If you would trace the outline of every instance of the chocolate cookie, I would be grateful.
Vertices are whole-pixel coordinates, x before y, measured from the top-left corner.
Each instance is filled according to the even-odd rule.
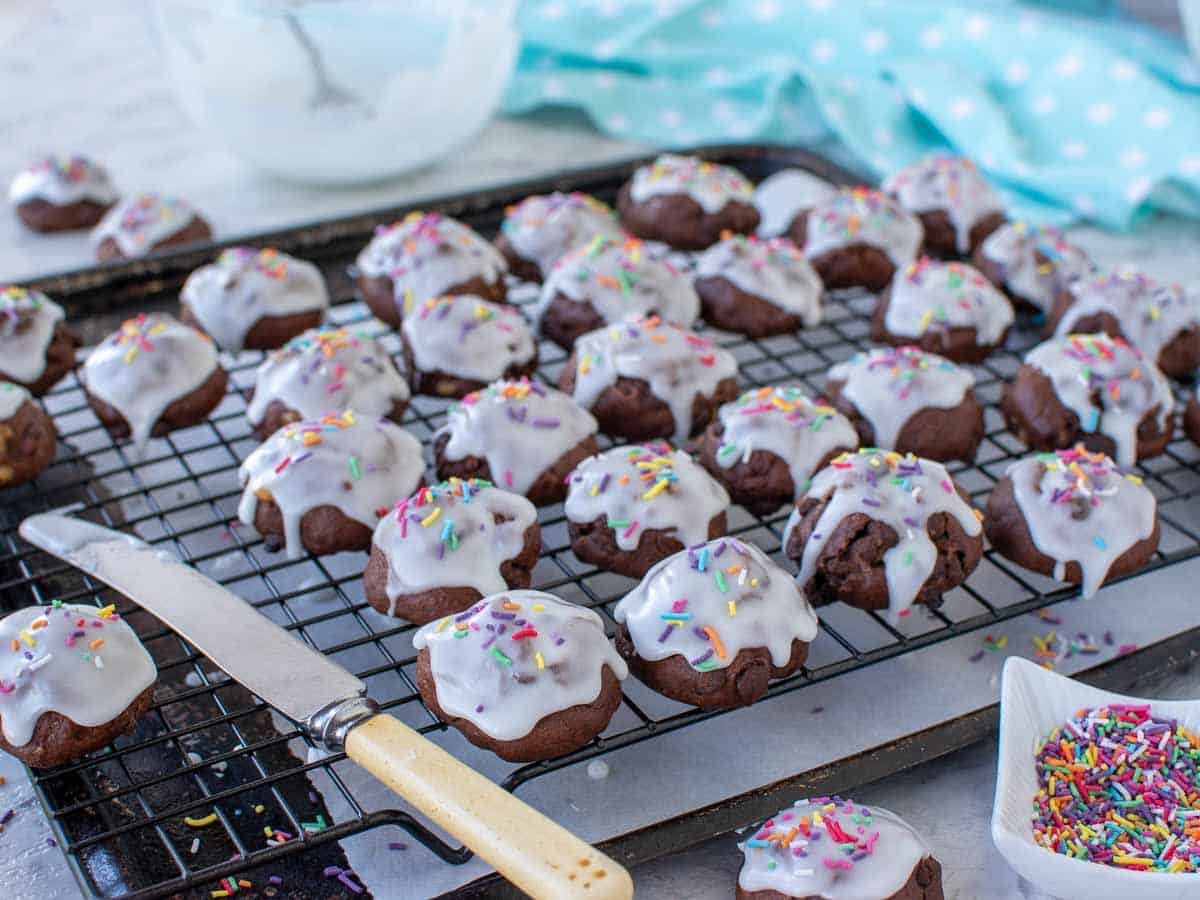
[[[835,457],[858,447],[858,437],[851,422],[834,408],[816,404],[800,388],[764,386],[747,391],[736,401],[722,406],[715,421],[706,429],[699,446],[699,459],[706,469],[724,485],[734,501],[757,515],[764,516],[793,501],[806,489],[812,475]]]
[[[495,302],[503,302],[506,296],[505,275],[508,267],[500,252],[465,224],[435,212],[414,211],[399,222],[377,228],[374,239],[359,253],[355,263],[358,287],[368,307],[377,318],[397,329],[407,312],[431,298],[451,294],[470,294]]]
[[[621,701],[620,683],[628,674],[626,665],[613,649],[597,613],[539,591],[515,590],[487,596],[465,612],[426,625],[412,638],[417,656],[417,686],[429,711],[461,732],[467,740],[513,763],[549,759],[574,751],[597,737],[606,727]]]
[[[414,392],[433,396],[460,398],[498,379],[533,375],[537,365],[537,344],[521,312],[512,307],[493,303],[473,295],[448,295],[427,300],[403,320],[400,332],[408,376]]]
[[[985,434],[984,412],[974,392],[975,380],[970,371],[943,358],[912,347],[871,349],[831,368],[826,388],[830,404],[852,422],[863,447],[879,447],[941,461],[955,460],[972,461]]]
[[[433,436],[434,465],[439,478],[474,477],[496,482],[504,488],[526,496],[537,507],[562,501],[566,495],[566,477],[582,460],[597,453],[597,421],[564,393],[524,378],[519,381],[497,381],[481,391],[470,393],[448,410],[447,421]]]
[[[10,187],[9,199],[21,221],[32,230],[46,233],[86,229],[94,226],[117,200],[117,194],[104,167],[80,156],[38,158],[17,174]]]
[[[181,319],[205,332],[225,351],[276,349],[305,330],[319,326],[329,305],[329,295],[322,275],[315,265],[269,248],[234,247],[223,251],[215,263],[200,267],[188,277],[181,291]]]
[[[569,251],[599,236],[619,239],[623,234],[612,209],[591,195],[580,192],[554,192],[547,195],[533,195],[505,209],[506,216],[494,243],[515,276],[525,281],[541,282],[558,260]]]
[[[984,528],[991,545],[1004,556],[1026,568],[1067,583],[1082,585],[1084,597],[1092,596],[1106,581],[1132,573],[1151,560],[1158,545],[1160,534],[1154,494],[1136,476],[1122,472],[1107,456],[1079,447],[1028,457],[1014,464],[992,490],[985,509]]]
[[[53,767],[99,749],[132,729],[149,708],[157,672],[153,660],[131,628],[115,612],[111,605],[101,609],[86,605],[66,604],[56,600],[49,605],[28,607],[9,614],[0,623],[0,748],[32,767]]]
[[[984,547],[979,515],[939,462],[875,449],[863,449],[836,459],[816,476],[787,521],[783,541],[785,554],[799,565],[798,580],[814,604],[841,602],[866,610],[887,610],[890,623],[908,614],[914,602],[936,607],[945,592],[963,583],[978,564]]]
[[[1069,448],[1081,442],[1089,450],[1112,456],[1122,468],[1130,468],[1137,462],[1161,454],[1172,438],[1175,418],[1174,400],[1169,382],[1141,352],[1120,338],[1099,334],[1071,334],[1051,339],[1033,348],[1026,356],[1013,381],[1005,386],[1000,405],[1009,429],[1032,450],[1047,451]]]
[[[141,314],[129,320],[91,352],[79,374],[91,408],[114,438],[130,437],[138,454],[143,452],[150,438],[201,423],[219,404],[225,395],[227,374],[219,364],[216,348],[208,336],[164,313]]]
[[[420,443],[406,431],[386,419],[353,415],[349,410],[341,415],[289,424],[276,432],[243,462],[238,473],[243,492],[238,509],[239,520],[261,533],[268,550],[286,549],[289,558],[298,559],[305,550],[315,555],[354,550],[368,550],[377,520],[390,512],[398,498],[410,496],[423,481],[423,464]]]
[[[677,553],[659,563],[616,605],[613,615],[617,622],[616,647],[634,675],[656,691],[672,699],[704,709],[733,708],[750,705],[765,695],[771,681],[795,674],[804,663],[818,629],[817,618],[797,582],[756,547],[733,538],[719,538]]]
[[[8,382],[0,382],[0,490],[29,482],[44,470],[56,458],[57,436],[53,421],[47,413],[33,401],[31,394],[24,387]]]
[[[715,327],[757,338],[793,332],[801,328],[818,326],[821,320],[821,300],[824,288],[819,278],[794,243],[784,237],[764,240],[737,235],[726,237],[701,255],[697,262],[695,287],[700,299],[705,320]]]
[[[451,479],[436,486],[422,488],[381,518],[374,531],[370,555],[364,574],[365,598],[378,612],[421,624],[462,611],[487,595],[509,589],[528,588],[541,545],[536,508],[524,497],[496,488],[488,481]]]
[[[1008,299],[974,268],[964,263],[936,261],[923,257],[895,275],[891,284],[880,295],[873,315],[871,336],[874,341],[900,346],[913,345],[959,363],[978,363],[1004,343],[1016,316]]]
[[[701,250],[715,243],[723,232],[752,233],[759,225],[759,215],[753,204],[753,185],[735,169],[687,156],[663,154],[650,165],[639,167],[619,192],[617,205],[622,223],[629,232],[641,238],[660,241],[681,250]]]
[[[212,239],[211,226],[189,204],[178,198],[150,193],[141,193],[124,198],[110,208],[91,232],[90,239],[94,246],[97,259],[101,262],[139,258],[160,250],[178,247]]]
[[[924,230],[924,253],[944,259],[969,257],[989,235],[1006,222],[1003,205],[997,193],[968,158],[933,154],[899,171],[882,185],[883,191],[895,198],[901,207],[919,218]]]
[[[21,385],[35,396],[42,396],[75,368],[75,353],[81,342],[65,323],[63,309],[40,292],[14,286],[0,286],[0,379]]]
[[[827,289],[860,287],[872,291],[880,291],[890,283],[896,271],[905,267],[916,259],[923,237],[922,224],[884,193],[862,186],[851,189],[843,189],[829,199],[798,215],[789,230],[789,235],[801,247]]]
[[[1200,392],[1193,391],[1190,395],[1183,417],[1183,425],[1185,433],[1195,444],[1200,445]]]
[[[672,436],[678,442],[701,431],[712,418],[719,406],[737,397],[737,363],[732,354],[692,331],[654,319],[637,318],[586,334],[579,339],[560,376],[560,387],[595,416],[603,433],[635,440]]]
[[[681,550],[724,535],[729,498],[724,488],[685,452],[662,443],[616,447],[583,461],[570,475],[564,509],[572,550],[579,559],[609,571],[636,578],[642,577],[655,563]]]
[[[1005,223],[987,237],[974,253],[974,265],[994,284],[1006,293],[1017,305],[1036,312],[1049,313],[1057,294],[1074,279],[1085,275],[1092,269],[1092,263],[1087,253],[1067,240],[1059,230],[1048,226],[1038,227],[1021,222]]]

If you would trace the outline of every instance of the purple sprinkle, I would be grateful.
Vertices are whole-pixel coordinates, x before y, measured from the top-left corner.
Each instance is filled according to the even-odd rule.
[[[557,428],[560,424],[560,420],[556,418],[535,418],[530,423],[533,427],[540,428]]]
[[[490,614],[493,618],[503,620],[513,620],[516,618],[516,614],[511,612],[502,612],[492,611]]]
[[[873,498],[868,497],[864,497],[862,501],[864,504],[873,507],[881,507],[880,501]]]
[[[824,710],[824,706],[815,706],[810,711],[811,714],[821,714]]]
[[[360,894],[364,892],[364,888],[351,879],[353,873],[347,870],[337,876],[339,881],[355,894]]]
[[[335,865],[324,867],[322,873],[324,877],[334,877],[340,875],[343,871],[341,868]]]
[[[609,482],[611,477],[611,473],[605,473],[602,478],[598,487],[598,493],[604,493]]]
[[[915,528],[919,527],[920,525],[919,521],[914,517],[906,517],[902,520],[909,526]]]
[[[403,842],[389,842],[387,846],[389,850],[404,851],[408,849],[408,845]]]
[[[283,884],[283,880],[280,876],[276,875],[271,875],[268,879],[268,883],[274,886],[279,886]]]
[[[469,618],[474,614],[475,610],[474,609],[470,609],[456,616],[454,620],[456,622],[460,622],[464,621]]]
[[[714,558],[719,557],[723,553],[726,548],[728,542],[726,540],[722,540],[713,554]]]
[[[565,642],[565,638],[560,636],[555,638],[554,642],[556,646],[562,646]]]
[[[670,635],[673,629],[673,626],[667,625],[659,636],[658,641],[660,643],[664,643]]]
[[[494,643],[497,638],[497,634],[492,634],[482,645],[482,649],[486,650]]]
[[[979,650],[974,654],[969,657],[969,661],[973,663],[980,661],[984,656],[984,650]]]
[[[46,842],[47,846],[52,848],[57,846],[57,841],[52,837],[47,837]]]
[[[482,713],[484,709],[484,705],[480,704],[476,706],[475,711],[477,713]]]
[[[822,536],[820,533],[815,533],[811,536],[811,540],[820,540]]]
[[[694,666],[700,665],[714,655],[714,651],[710,648],[702,655],[690,661],[690,664]]]
[[[445,553],[445,542],[440,542],[437,546],[435,553],[436,558],[440,561],[444,559]]]

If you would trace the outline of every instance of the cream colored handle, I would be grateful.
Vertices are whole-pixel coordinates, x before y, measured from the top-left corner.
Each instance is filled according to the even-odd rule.
[[[516,886],[536,899],[622,900],[633,897],[633,884],[628,872],[608,857],[472,769],[412,729],[388,715],[378,715],[351,729],[345,741],[346,754],[449,833],[454,835]]]

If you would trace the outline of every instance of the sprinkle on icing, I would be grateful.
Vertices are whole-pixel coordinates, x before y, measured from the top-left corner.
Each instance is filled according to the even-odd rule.
[[[517,255],[536,264],[544,277],[556,262],[569,251],[597,236],[620,238],[621,230],[613,210],[591,195],[580,192],[555,192],[545,195],[533,195],[505,209],[506,217],[502,225],[502,232]]]
[[[39,380],[45,372],[47,350],[53,339],[57,325],[64,317],[64,309],[40,292],[13,285],[0,285],[0,376],[25,384],[31,384]]]
[[[841,190],[836,195],[814,207],[808,215],[804,253],[810,259],[830,251],[856,245],[871,246],[885,253],[897,268],[909,265],[916,257],[924,235],[921,223],[884,193],[870,188],[860,186]]]
[[[1092,266],[1089,256],[1080,248],[1069,242],[1059,230],[1049,226],[1036,227],[1023,222],[1014,222],[1003,225],[986,238],[980,248],[981,256],[998,267],[1002,286],[1013,295],[1031,304],[1044,313],[1048,313],[1059,290],[1076,278],[1086,275]]]
[[[890,333],[901,337],[918,338],[929,332],[937,332],[960,328],[973,328],[976,332],[975,344],[982,346],[999,344],[1016,318],[1009,300],[979,272],[968,264],[956,262],[938,262],[925,256],[894,275],[884,325]]]
[[[125,198],[112,207],[91,232],[91,243],[98,245],[108,238],[112,238],[123,255],[130,258],[143,256],[152,251],[162,242],[188,227],[197,217],[191,206],[180,198],[150,193],[138,193]]]
[[[59,157],[46,157],[35,160],[17,174],[9,188],[9,199],[15,206],[36,199],[58,206],[65,206],[85,201],[107,206],[117,200],[117,194],[104,167],[81,156],[72,155]]]
[[[971,248],[970,232],[975,225],[991,214],[1004,211],[999,197],[971,160],[962,157],[943,155],[934,155],[925,158],[896,173],[884,183],[883,190],[896,198],[902,207],[912,213],[945,212],[955,231],[957,250],[965,255]]]
[[[638,168],[633,177],[630,193],[633,202],[641,203],[655,196],[681,194],[690,197],[708,214],[715,214],[732,201],[750,204],[753,198],[753,186],[740,172],[730,167],[704,161],[695,157],[672,154],[662,154],[651,165]]]
[[[696,278],[724,278],[740,290],[765,300],[787,312],[800,317],[805,328],[817,327],[821,320],[821,299],[824,289],[820,278],[799,249],[790,239],[783,237],[764,239],[751,236],[725,234],[720,242],[712,246],[698,258],[696,272]]]
[[[405,316],[401,330],[412,353],[416,368],[423,372],[437,371],[450,376],[487,383],[504,377],[511,368],[525,366],[537,358],[536,342],[523,316],[513,307],[490,302],[473,295],[448,295],[429,299],[418,305],[414,314]]]

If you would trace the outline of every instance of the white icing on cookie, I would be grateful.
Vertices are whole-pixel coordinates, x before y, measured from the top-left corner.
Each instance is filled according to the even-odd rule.
[[[401,328],[417,369],[424,373],[437,371],[450,376],[482,382],[488,382],[504,377],[513,366],[524,366],[537,358],[537,347],[534,337],[521,313],[513,307],[490,302],[473,295],[447,295],[426,300],[404,318]]]
[[[836,195],[812,208],[807,219],[804,253],[810,259],[828,252],[858,245],[873,247],[885,253],[897,269],[915,261],[923,238],[923,229],[919,220],[903,209],[891,198],[877,190],[864,187],[851,189],[842,189]]]
[[[1016,319],[1010,301],[978,271],[965,263],[935,261],[925,256],[894,275],[884,324],[888,332],[899,337],[919,338],[929,331],[941,331],[957,328],[975,328],[977,346],[997,345]]]
[[[536,508],[522,496],[496,488],[486,481],[452,479],[437,486],[420,488],[414,495],[397,503],[394,510],[380,519],[373,536],[373,545],[384,554],[388,562],[386,592],[390,602],[388,614],[396,616],[395,604],[398,597],[436,588],[473,588],[483,595],[504,591],[507,586],[500,570],[501,564],[518,556],[524,547],[524,533],[538,522]]]
[[[288,316],[325,309],[329,306],[329,295],[322,275],[315,265],[272,249],[233,247],[222,252],[216,262],[197,269],[187,279],[181,293],[181,301],[188,306],[199,325],[223,350],[242,350],[247,332],[262,319]]]
[[[802,800],[768,820],[740,845],[744,858],[737,885],[745,892],[775,891],[789,897],[811,897],[826,900],[884,900],[897,894],[911,878],[917,865],[932,855],[924,839],[895,814],[876,807],[866,807],[837,797]]]
[[[1086,275],[1093,266],[1085,251],[1069,242],[1058,229],[1049,226],[1035,227],[1019,221],[1003,225],[986,238],[979,250],[983,257],[1000,268],[1000,286],[1013,295],[1031,304],[1044,313],[1049,312],[1058,291],[1076,278]]]
[[[621,238],[622,232],[612,209],[589,194],[553,192],[547,195],[533,195],[506,209],[506,217],[502,225],[502,232],[517,255],[537,265],[543,276],[547,275],[556,261],[573,248],[590,241],[597,236]]]
[[[887,449],[893,448],[903,427],[914,414],[925,408],[952,409],[962,403],[968,391],[975,387],[975,379],[971,371],[946,359],[911,346],[895,348],[874,348],[836,365],[829,372],[829,380],[843,382],[839,394],[852,403],[873,429],[875,445]]]
[[[157,674],[155,663],[131,628],[109,606],[102,609],[84,605],[55,603],[48,606],[23,608],[0,619],[0,710],[4,739],[18,747],[28,744],[43,713],[55,712],[84,727],[99,727],[118,717],[144,690],[154,684]]]
[[[96,246],[111,237],[123,255],[128,258],[140,257],[152,252],[158,245],[189,226],[196,219],[196,213],[189,204],[178,198],[150,193],[138,193],[125,198],[108,210],[104,217],[91,231],[90,240]]]
[[[113,407],[128,422],[131,439],[138,453],[143,451],[153,429],[168,406],[203,386],[219,368],[217,348],[206,335],[166,314],[150,312],[130,319],[91,352],[78,375],[88,393]]]
[[[600,617],[591,610],[534,590],[511,590],[486,597],[467,611],[423,626],[412,638],[415,649],[428,651],[438,704],[448,716],[466,719],[495,740],[515,741],[531,733],[544,717],[574,706],[594,703],[601,694],[603,669],[607,667],[620,681],[627,677],[628,669],[608,640]]]
[[[821,300],[824,288],[820,278],[793,242],[786,238],[765,240],[733,234],[712,246],[699,257],[696,267],[696,279],[720,277],[725,279],[742,291],[765,300],[786,312],[801,317],[804,327],[812,328],[821,323]]]
[[[693,668],[703,671],[728,667],[742,650],[766,648],[775,667],[784,667],[791,658],[793,641],[811,642],[817,635],[818,621],[799,583],[756,547],[734,538],[719,538],[675,554],[657,563],[634,589],[617,604],[613,614],[616,621],[626,625],[639,658],[654,662],[681,654]]]
[[[0,376],[30,385],[42,377],[46,368],[46,353],[53,339],[58,322],[64,318],[64,309],[40,292],[15,286],[0,286]]]
[[[837,193],[837,188],[828,182],[802,169],[784,169],[770,176],[758,185],[754,195],[754,203],[760,214],[759,236],[768,238],[784,235],[798,214],[827,200]]]
[[[972,228],[986,217],[1003,210],[1003,205],[997,193],[969,159],[954,156],[934,155],[920,160],[891,176],[882,186],[883,191],[895,197],[904,209],[913,213],[945,212],[955,231],[957,251],[966,254],[971,248],[970,232]]]
[[[1014,500],[1026,523],[1034,547],[1056,562],[1055,579],[1063,581],[1066,562],[1076,562],[1081,567],[1083,596],[1090,597],[1102,586],[1113,564],[1130,548],[1153,535],[1156,519],[1156,499],[1138,477],[1121,472],[1107,456],[1080,448],[1035,455],[1014,463],[1006,474],[1012,480]]]
[[[382,345],[366,333],[345,327],[334,329],[311,329],[292,339],[283,347],[269,355],[257,370],[254,394],[247,406],[247,418],[256,427],[264,421],[270,403],[277,400],[306,419],[313,419],[344,409],[354,409],[360,416],[375,417],[388,415],[397,403],[406,403],[411,396],[409,388]]]
[[[17,205],[33,200],[41,200],[56,206],[66,206],[85,201],[107,206],[117,201],[117,193],[109,178],[107,171],[100,165],[80,156],[48,157],[36,160],[18,173],[11,184],[8,197],[11,203]]]
[[[884,553],[883,561],[888,592],[888,620],[893,623],[908,612],[921,589],[934,570],[938,550],[928,534],[929,518],[942,511],[954,517],[968,536],[980,535],[981,524],[972,507],[960,497],[944,465],[930,460],[867,447],[838,458],[814,477],[805,498],[829,499],[804,547],[797,580],[804,586],[816,573],[818,560],[834,530],[848,516],[859,512],[894,529],[899,542]],[[800,518],[798,508],[793,510],[784,531],[784,547]]]
[[[1024,362],[1042,372],[1051,382],[1059,401],[1077,416],[1083,432],[1104,434],[1114,442],[1116,463],[1130,469],[1137,461],[1137,429],[1142,419],[1153,409],[1157,408],[1156,416],[1161,430],[1169,430],[1173,422],[1174,400],[1170,384],[1154,364],[1123,339],[1100,334],[1077,335],[1069,334],[1039,344],[1026,355]]]
[[[483,458],[494,481],[505,488],[523,494],[527,493],[541,475],[587,438],[596,434],[598,426],[594,417],[562,392],[524,378],[519,381],[497,381],[483,390],[470,393],[449,409],[446,423],[434,434],[434,441],[443,435],[449,436],[442,453],[447,461],[456,462],[468,457]]]
[[[0,421],[11,419],[32,396],[24,387],[10,382],[0,382]]]
[[[700,302],[690,280],[666,261],[650,258],[642,241],[630,238],[624,239],[599,236],[579,246],[558,261],[543,285],[534,317],[539,323],[556,296],[562,295],[576,302],[589,304],[606,323],[612,324],[632,315],[656,314],[666,321],[686,326],[692,325],[699,316]]]
[[[279,429],[243,462],[238,473],[243,492],[237,511],[240,522],[253,527],[259,499],[272,499],[282,515],[287,556],[295,560],[305,553],[301,540],[301,521],[305,513],[322,506],[332,506],[351,519],[373,529],[380,516],[391,510],[397,498],[413,494],[422,477],[424,468],[420,442],[403,429],[386,419],[357,415],[350,410],[340,415],[296,423]]]
[[[693,332],[655,318],[634,317],[626,321],[590,332],[580,337],[575,344],[576,375],[573,393],[575,401],[590,410],[604,391],[615,385],[620,377],[644,380],[649,386],[652,394],[668,406],[674,419],[674,440],[683,441],[693,431],[692,408],[696,394],[712,396],[721,380],[737,377],[737,363],[732,354]]]
[[[637,550],[643,531],[652,530],[668,532],[688,547],[708,541],[710,521],[729,507],[730,499],[724,487],[686,453],[662,443],[615,447],[582,461],[569,477],[564,512],[569,522],[584,524],[601,517],[614,532],[615,543],[623,551]]]
[[[640,167],[635,171],[630,188],[630,199],[639,204],[653,197],[663,195],[684,195],[690,197],[708,214],[718,213],[731,201],[751,204],[754,194],[753,185],[736,169],[701,160],[695,157],[667,153],[661,155],[650,165]]]

